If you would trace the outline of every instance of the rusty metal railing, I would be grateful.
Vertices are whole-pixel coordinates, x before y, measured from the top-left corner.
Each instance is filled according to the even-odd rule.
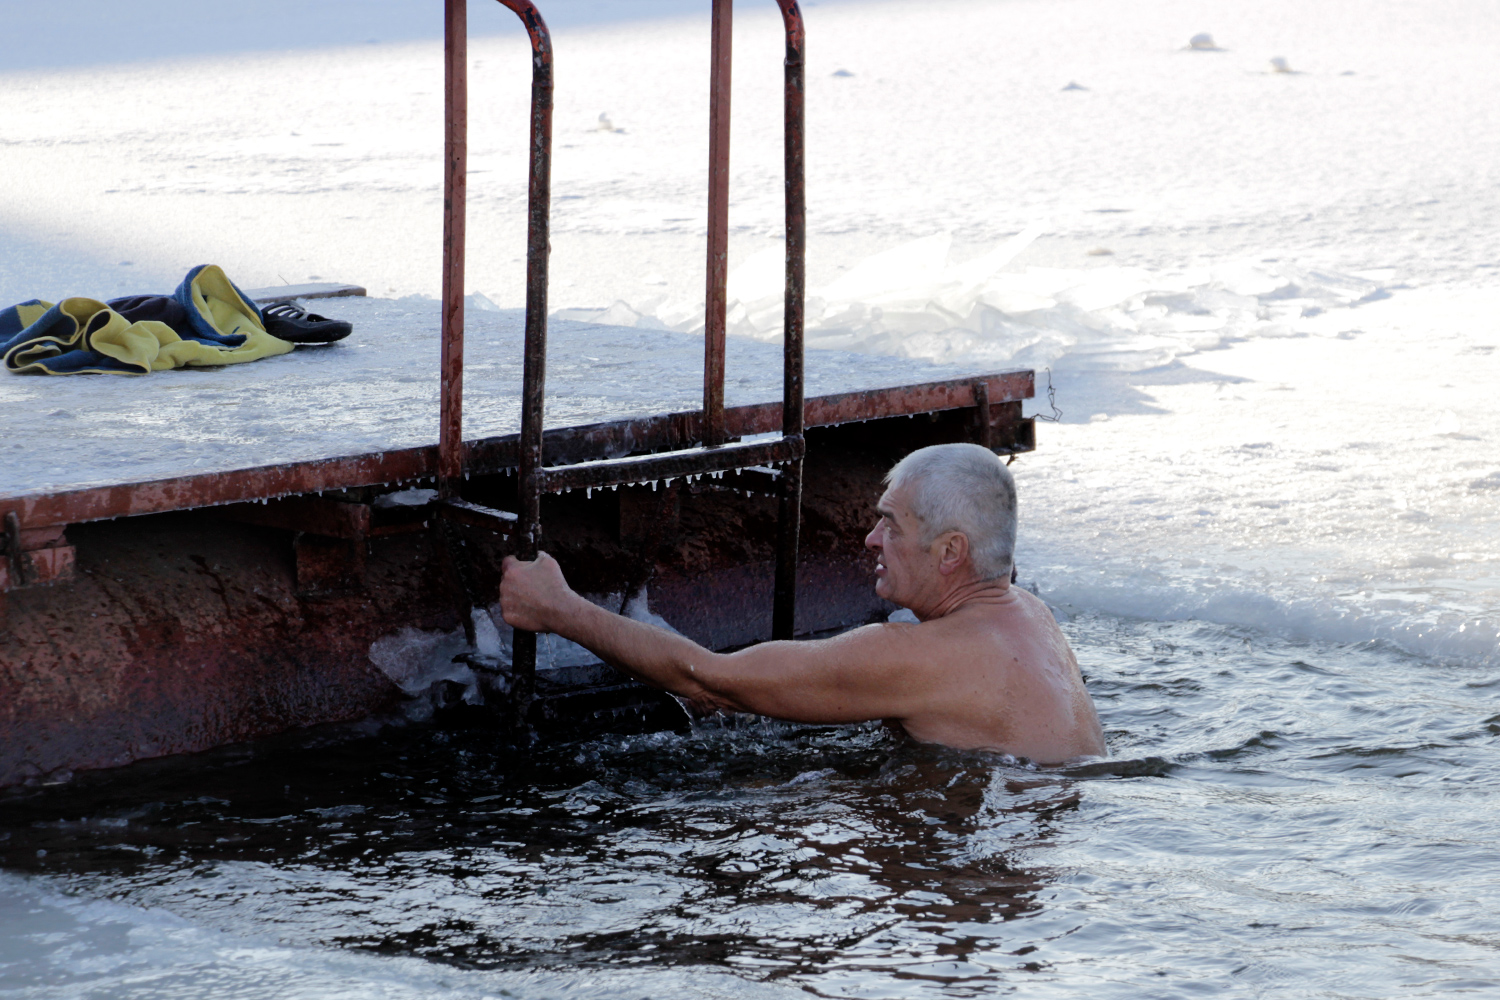
[[[805,206],[805,30],[796,0],[779,0],[786,33],[784,96],[784,138],[786,271],[784,313],[784,369],[782,437],[803,441],[805,413],[804,398],[804,328],[806,229]],[[795,622],[795,594],[801,514],[802,458],[800,454],[783,472],[778,525],[777,558],[773,612],[773,638],[792,638]]]
[[[784,370],[781,433],[773,440],[730,442],[724,400],[732,15],[732,0],[713,0],[710,100],[710,148],[703,413],[699,441],[674,451],[548,467],[543,462],[553,77],[550,35],[541,14],[530,0],[498,0],[520,17],[528,32],[533,52],[529,165],[527,283],[517,515],[489,512],[460,497],[465,470],[462,418],[467,107],[467,0],[445,0],[445,91],[446,97],[442,361],[438,489],[445,516],[461,523],[483,523],[514,538],[519,558],[535,558],[541,538],[540,503],[543,493],[630,484],[768,464],[781,465],[772,638],[791,638],[794,630],[804,442],[804,380],[803,313],[805,277],[804,88],[803,23],[796,0],[778,0],[786,30],[785,107],[786,286],[784,316]],[[534,679],[535,635],[516,630],[513,649],[514,695],[524,707]]]

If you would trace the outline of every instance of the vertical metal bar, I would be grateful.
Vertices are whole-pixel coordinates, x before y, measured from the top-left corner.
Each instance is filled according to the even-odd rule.
[[[518,557],[526,561],[537,557],[541,534],[540,509],[542,486],[544,414],[547,332],[548,260],[550,252],[550,176],[553,100],[553,62],[550,34],[536,6],[528,0],[499,0],[520,17],[529,34],[533,51],[528,199],[527,288],[519,465],[519,508]],[[522,733],[535,688],[536,634],[517,629],[513,635],[511,696]]]
[[[784,313],[784,377],[782,431],[784,436],[801,436],[804,431],[804,310],[806,231],[804,150],[805,146],[804,27],[796,0],[777,0],[783,15],[786,37],[784,114],[785,150],[786,274]],[[796,577],[799,546],[803,461],[799,459],[783,468],[779,505],[772,633],[775,639],[793,638],[796,614]]]
[[[708,205],[704,377],[704,441],[711,445],[721,444],[728,438],[724,414],[725,338],[727,299],[728,202],[729,182],[733,0],[712,0],[710,115],[709,189]]]
[[[466,0],[445,0],[445,107],[444,208],[441,339],[441,386],[438,479],[439,494],[445,497],[456,495],[463,475],[462,394],[464,330],[463,294],[465,263],[467,95],[467,29]]]
[[[796,610],[796,579],[799,545],[803,460],[800,458],[782,467],[780,481],[781,493],[779,498],[776,563],[773,602],[772,639],[790,639],[794,637]]]
[[[973,385],[974,400],[978,417],[978,443],[989,451],[994,451],[994,432],[988,383],[984,380],[978,380]]]
[[[542,483],[538,473],[543,466],[543,445],[547,336],[548,265],[550,250],[550,170],[552,134],[553,72],[550,36],[538,10],[529,0],[499,0],[521,17],[530,34],[533,48],[533,67],[528,198],[527,280],[519,470],[521,476],[519,554],[522,559],[534,558],[540,541],[540,500]]]
[[[27,568],[23,551],[21,547],[21,532],[18,515],[13,511],[9,511],[4,518],[4,551],[0,553],[8,562],[9,587],[14,588],[25,586],[27,582]]]

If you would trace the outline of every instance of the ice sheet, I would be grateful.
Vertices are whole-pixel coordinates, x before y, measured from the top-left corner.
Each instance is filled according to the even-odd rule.
[[[1168,270],[1250,256],[1339,271],[1394,267],[1396,281],[1462,277],[1500,259],[1500,230],[1482,222],[1500,207],[1500,105],[1491,101],[1497,8],[1482,1],[1336,3],[1203,5],[1173,0],[1146,3],[926,0],[921,23],[908,3],[823,3],[807,8],[809,253],[811,283],[826,286],[864,257],[910,239],[951,231],[961,256],[978,256],[1033,224],[1046,231],[1015,267],[1107,264]],[[381,16],[358,7],[347,19],[370,30],[360,38],[299,12],[297,46],[321,35],[325,49],[225,54],[206,39],[175,60],[1,72],[0,301],[50,294],[119,294],[174,284],[193,263],[218,262],[246,286],[325,279],[359,282],[376,294],[439,294],[441,241],[442,45],[376,29]],[[556,30],[553,306],[595,307],[701,295],[707,158],[707,5],[684,17]],[[506,307],[523,303],[528,61],[525,39],[515,32],[472,39],[468,285]],[[770,2],[736,8],[731,264],[781,238],[780,19]],[[112,6],[78,0],[73,19],[8,3],[6,16],[67,23],[71,53],[102,36],[124,62],[135,50],[117,43]],[[237,6],[150,21],[151,8],[130,8],[132,31],[164,38],[192,23],[206,36],[258,37],[239,31]],[[493,3],[470,5],[498,30],[516,19]],[[1224,51],[1186,51],[1189,37],[1209,29]],[[1285,56],[1297,74],[1267,72],[1273,55]],[[604,112],[618,131],[597,129]]]
[[[805,340],[810,347],[938,362],[1040,367],[1064,361],[1070,370],[1137,371],[1248,339],[1348,335],[1324,314],[1389,297],[1380,274],[1363,276],[1258,259],[1230,259],[1210,265],[1165,270],[1130,266],[1009,268],[1041,232],[1033,228],[973,259],[954,261],[951,235],[943,233],[902,243],[863,259],[826,286],[809,289]],[[728,332],[770,344],[781,341],[783,251],[775,247],[753,254],[728,276]],[[568,309],[557,315],[576,319],[699,333],[704,329],[702,297],[657,303],[653,297],[636,306],[622,300],[603,310]]]
[[[1492,318],[1500,312],[1500,289],[1399,291],[1390,298],[1317,316],[1325,335],[1251,341],[1180,364],[1138,373],[1062,372],[1057,380],[1065,422],[1039,426],[1038,450],[1015,465],[1023,505],[1018,553],[1024,579],[1036,579],[1049,600],[1153,618],[1201,618],[1350,642],[1389,641],[1423,655],[1455,659],[1482,668],[1476,683],[1490,683],[1500,662],[1500,414],[1500,341]]]

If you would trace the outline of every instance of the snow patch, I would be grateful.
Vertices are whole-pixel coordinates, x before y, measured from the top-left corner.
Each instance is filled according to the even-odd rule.
[[[483,700],[476,675],[466,664],[453,660],[456,656],[470,650],[463,629],[426,631],[407,626],[372,643],[369,653],[370,661],[411,698],[423,701],[443,682],[452,682],[463,686],[463,700],[469,704],[480,704]]]
[[[1330,310],[1379,299],[1389,294],[1376,279],[1250,259],[1160,272],[1129,266],[1006,269],[1042,232],[1033,226],[974,259],[951,261],[952,238],[947,232],[912,240],[863,259],[835,281],[808,294],[805,339],[808,348],[997,368],[1065,364],[1083,370],[1138,371],[1246,339],[1341,334],[1316,319]],[[763,343],[780,343],[783,330],[784,249],[775,246],[750,256],[728,277],[728,333]],[[619,300],[606,309],[570,309],[557,312],[555,318],[701,334],[704,324],[701,298],[658,303],[656,298],[632,304]]]
[[[436,498],[438,492],[433,489],[409,488],[380,496],[374,500],[373,505],[378,508],[389,508],[407,506],[424,506]]]

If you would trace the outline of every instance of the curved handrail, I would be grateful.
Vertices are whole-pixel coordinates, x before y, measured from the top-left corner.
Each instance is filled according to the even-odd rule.
[[[520,18],[528,33],[533,51],[528,183],[527,280],[520,467],[522,485],[519,540],[522,557],[532,558],[538,540],[539,490],[528,489],[541,465],[542,414],[545,386],[553,89],[553,52],[549,29],[532,0],[497,0]],[[466,0],[445,0],[446,111],[442,347],[442,384],[439,455],[439,490],[446,496],[456,494],[463,475],[462,388],[464,325],[463,303],[467,161],[467,43]]]
[[[540,13],[530,0],[498,0],[521,18],[531,40],[533,59],[528,197],[527,278],[520,455],[519,460],[520,508],[519,558],[534,559],[540,539],[540,510],[543,425],[547,331],[548,262],[550,251],[550,184],[553,98],[552,51],[550,34]]]
[[[527,283],[521,431],[517,554],[524,559],[535,558],[539,541],[543,416],[545,385],[553,87],[553,54],[549,30],[532,0],[498,0],[522,20],[533,48],[528,185]],[[467,155],[467,0],[445,0],[445,153],[440,430],[438,488],[443,500],[457,500],[464,473],[464,447],[462,437],[462,394]],[[513,639],[513,699],[518,731],[524,732],[523,721],[533,692],[536,642],[534,633],[516,630]]]

